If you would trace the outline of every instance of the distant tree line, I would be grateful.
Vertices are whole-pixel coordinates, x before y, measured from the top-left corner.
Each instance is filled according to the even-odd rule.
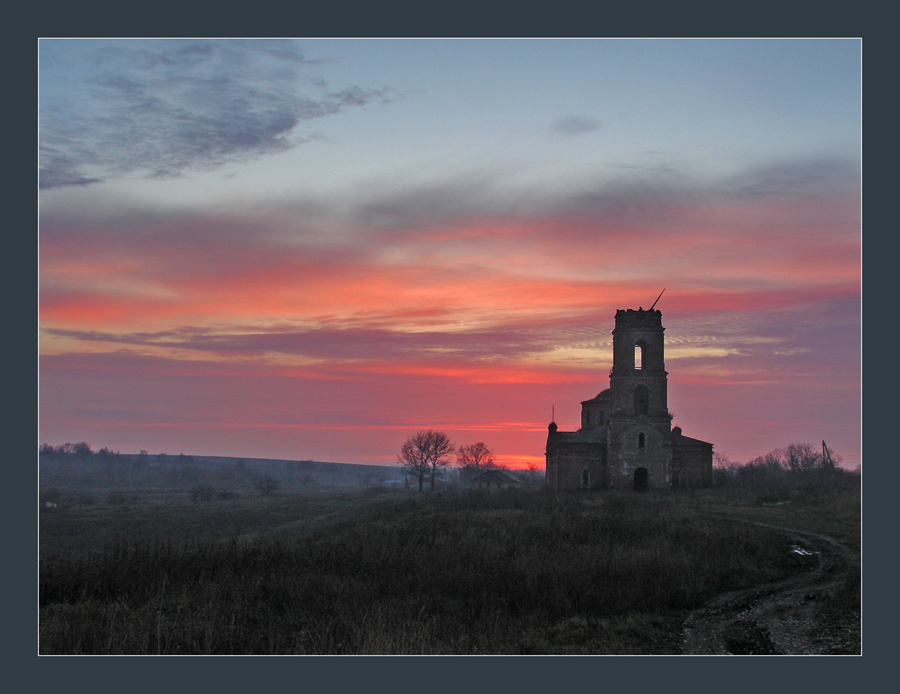
[[[46,443],[41,445],[39,449],[39,454],[44,457],[51,456],[62,456],[85,457],[93,455],[90,445],[85,442],[67,443],[55,447]],[[105,448],[101,450],[108,453],[108,449]]]
[[[88,443],[82,441],[77,443],[65,443],[55,447],[45,443],[39,447],[39,455],[41,459],[56,460],[65,459],[96,460],[102,462],[110,462],[116,460],[133,462],[139,465],[149,464],[152,460],[159,464],[165,464],[169,462],[176,462],[180,464],[191,464],[195,462],[193,456],[181,454],[172,458],[167,454],[163,452],[151,457],[147,450],[142,450],[137,454],[123,454],[118,451],[114,451],[106,446],[94,452]]]
[[[713,474],[715,484],[726,484],[736,482],[751,482],[774,481],[799,483],[829,480],[838,480],[855,476],[855,472],[839,467],[842,460],[841,456],[832,452],[823,445],[821,449],[807,443],[792,443],[785,447],[774,449],[743,464],[733,462],[725,455],[715,452]]]
[[[196,464],[194,456],[182,454],[170,455],[163,452],[152,456],[146,449],[135,454],[123,453],[104,447],[95,452],[87,442],[61,444],[57,446],[42,444],[39,448],[40,479],[42,488],[49,488],[53,485],[87,487],[156,486],[181,486],[201,483],[210,476],[210,471]],[[226,470],[225,476],[232,474],[232,470]]]

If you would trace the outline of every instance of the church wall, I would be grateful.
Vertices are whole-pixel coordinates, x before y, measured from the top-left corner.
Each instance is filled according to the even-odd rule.
[[[657,422],[633,420],[611,423],[608,447],[611,486],[624,487],[632,485],[635,471],[639,468],[648,470],[648,483],[650,487],[662,487],[670,484],[670,468],[672,457],[672,448],[668,432],[668,420]],[[640,447],[640,434],[644,434],[644,448]]]
[[[673,483],[681,486],[702,487],[712,485],[712,444],[698,443],[696,444],[685,444],[673,446]],[[684,485],[684,477],[678,474],[682,472],[687,474],[688,484]]]
[[[589,488],[602,488],[608,485],[605,444],[598,442],[549,441],[547,448],[547,484],[555,491],[583,489],[583,473],[586,468],[589,472]]]
[[[606,425],[606,415],[608,408],[608,404],[592,404],[584,404],[582,408],[582,429],[592,429]]]
[[[667,385],[665,375],[660,376],[644,375],[631,375],[627,377],[613,377],[611,381],[612,385],[611,414],[621,416],[635,416],[635,390],[640,384],[647,388],[649,397],[647,412],[650,417],[662,417],[668,415],[667,402]]]

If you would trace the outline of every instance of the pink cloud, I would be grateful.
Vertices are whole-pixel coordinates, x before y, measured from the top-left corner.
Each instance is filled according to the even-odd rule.
[[[505,460],[523,462],[541,457],[550,408],[555,405],[560,426],[577,426],[580,402],[606,387],[614,310],[649,305],[664,286],[662,305],[669,343],[670,405],[687,431],[740,460],[798,439],[827,440],[849,460],[859,457],[858,338],[860,282],[858,195],[772,199],[655,199],[642,207],[595,197],[527,214],[482,209],[381,228],[362,217],[350,220],[275,213],[198,215],[71,226],[50,217],[41,234],[41,324],[47,349],[41,365],[41,436],[52,443],[91,438],[97,446],[214,454],[390,463],[406,435],[419,428],[446,428],[460,444],[483,439]],[[79,353],[81,342],[97,354]]]

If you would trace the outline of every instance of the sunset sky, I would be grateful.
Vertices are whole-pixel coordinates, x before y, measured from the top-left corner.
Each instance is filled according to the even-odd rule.
[[[861,44],[859,40],[166,40],[41,40],[39,46],[40,186],[39,286],[40,310],[39,436],[42,443],[89,442],[95,449],[393,464],[404,440],[418,429],[442,429],[457,445],[483,441],[510,466],[541,465],[552,408],[563,431],[579,427],[581,403],[608,387],[615,310],[650,306],[660,291],[673,422],[738,463],[793,442],[827,443],[851,468],[860,463]]]

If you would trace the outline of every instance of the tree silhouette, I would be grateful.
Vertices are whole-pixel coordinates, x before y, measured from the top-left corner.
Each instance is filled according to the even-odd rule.
[[[449,464],[454,447],[445,433],[429,430],[418,432],[408,438],[402,447],[397,461],[411,474],[418,479],[419,492],[423,491],[423,484],[426,476],[430,477],[430,488],[434,489],[438,471]]]
[[[787,446],[783,453],[784,465],[788,471],[796,475],[801,475],[810,473],[822,467],[823,457],[821,453],[814,449],[812,445],[808,443],[794,443]]]
[[[487,445],[482,442],[478,442],[467,446],[462,446],[457,451],[457,466],[461,468],[474,472],[498,467],[495,463],[493,452]]]

